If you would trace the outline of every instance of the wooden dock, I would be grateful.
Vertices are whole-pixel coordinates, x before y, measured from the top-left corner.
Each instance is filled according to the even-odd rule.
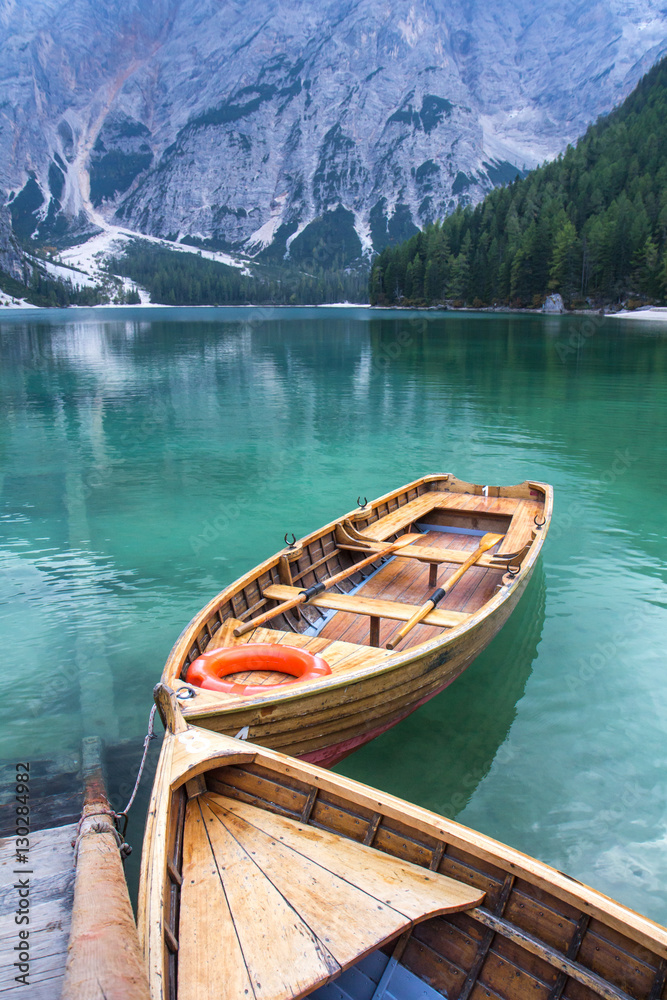
[[[25,1000],[59,1000],[64,979],[73,907],[75,879],[75,852],[73,848],[84,797],[86,744],[85,740],[82,752],[54,761],[30,762],[30,817],[29,850],[20,852],[28,858],[24,863],[17,859],[16,766],[14,762],[0,763],[0,1000],[21,996]],[[134,782],[142,751],[140,740],[104,748],[103,759],[112,775],[110,795],[117,809],[125,806],[127,785]],[[26,980],[20,981],[25,969],[19,962],[26,940],[19,933],[28,930],[29,971]],[[30,924],[15,922],[27,913]],[[29,900],[29,910],[22,900]]]
[[[0,842],[0,997],[22,996],[31,1000],[56,1000],[60,996],[65,967],[71,920],[75,874],[72,842],[76,835],[77,823],[69,824],[32,833],[30,837],[29,865],[16,865],[15,835]],[[14,949],[22,944],[18,933],[24,928],[15,922],[17,906],[19,902],[17,884],[30,878],[29,943],[29,991],[18,979],[23,971],[14,965],[20,953]]]

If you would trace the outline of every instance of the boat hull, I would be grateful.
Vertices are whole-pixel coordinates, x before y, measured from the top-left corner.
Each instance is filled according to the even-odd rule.
[[[374,728],[367,730],[362,734],[316,751],[300,755],[299,759],[327,768],[332,767],[361,747],[386,732],[398,723],[402,721],[437,694],[451,684],[455,678],[453,678],[444,684],[440,691],[425,696],[412,705],[402,714]]]

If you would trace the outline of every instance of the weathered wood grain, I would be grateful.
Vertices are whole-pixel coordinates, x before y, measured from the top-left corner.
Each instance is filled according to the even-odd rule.
[[[0,883],[2,887],[0,901],[0,997],[29,997],[33,1000],[53,1000],[60,995],[66,962],[75,876],[72,841],[76,834],[76,823],[32,833],[29,865],[16,865],[15,837],[0,840]],[[18,933],[22,927],[14,923],[18,899],[14,885],[19,878],[30,878],[31,894],[29,951],[30,957],[29,989],[14,980],[21,973],[14,966],[17,956],[14,949],[20,943]],[[29,871],[30,875],[17,873],[22,869]]]
[[[308,978],[318,983],[335,974],[324,954],[339,968],[371,947],[375,910],[364,910],[366,896],[378,906],[375,931],[397,936],[392,914],[401,914],[408,924],[426,915],[436,871],[452,881],[439,884],[451,904],[450,886],[462,893],[459,910],[426,918],[410,937],[401,962],[451,1000],[601,1000],[660,1000],[667,976],[667,930],[539,862],[443,818],[342,777],[263,748],[251,747],[202,730],[191,730],[189,762],[173,755],[173,744],[187,739],[188,731],[166,737],[161,783],[153,791],[146,844],[151,860],[142,862],[142,876],[159,888],[140,893],[140,920],[152,970],[153,1000],[167,1000],[176,971],[164,927],[172,928],[181,976],[193,975],[193,993],[181,993],[185,980],[178,983],[178,998],[230,1000],[219,972],[202,967],[218,946],[207,930],[186,930],[185,919],[200,928],[218,897],[197,880],[203,872],[223,887],[253,990],[259,981],[268,984],[259,996],[296,1000]],[[174,813],[171,792],[196,765],[207,787],[187,808],[200,810],[209,848],[199,832],[190,836]],[[288,989],[285,973],[293,947],[297,947],[299,972]],[[258,980],[262,961],[270,962],[272,970]],[[260,887],[254,912],[250,904],[258,877]],[[189,867],[196,842],[202,847],[193,868]],[[276,914],[281,928],[272,932],[272,914]],[[162,911],[145,908],[152,897]],[[162,930],[154,913],[164,913]],[[483,906],[470,902],[484,894]],[[185,957],[186,940],[194,958]],[[365,917],[356,928],[353,915]],[[159,886],[169,884],[171,896]]]

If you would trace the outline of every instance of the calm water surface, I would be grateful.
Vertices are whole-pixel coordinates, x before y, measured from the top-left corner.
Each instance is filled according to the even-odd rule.
[[[99,734],[110,744],[143,741],[153,686],[174,640],[192,615],[221,588],[281,546],[286,530],[300,536],[353,506],[428,472],[449,472],[478,483],[511,484],[530,478],[550,481],[557,491],[553,529],[530,587],[508,626],[460,680],[405,722],[340,765],[339,770],[458,819],[560,868],[662,922],[667,922],[666,628],[667,328],[628,322],[502,315],[381,313],[352,309],[52,311],[0,316],[0,637],[3,683],[0,761],[76,756],[83,736]],[[121,808],[134,775],[110,775]],[[147,786],[134,819],[134,879]]]

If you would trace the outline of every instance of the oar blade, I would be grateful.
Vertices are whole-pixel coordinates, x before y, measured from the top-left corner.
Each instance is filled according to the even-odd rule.
[[[394,650],[397,646],[428,613],[436,604],[460,579],[471,566],[475,564],[482,554],[492,548],[503,539],[504,535],[489,532],[482,537],[476,549],[445,585],[433,595],[433,599],[426,602],[413,616],[391,639],[387,644],[387,649]]]
[[[504,538],[504,534],[495,534],[490,532],[481,537],[477,552],[478,551],[481,553],[487,551],[492,548]]]

